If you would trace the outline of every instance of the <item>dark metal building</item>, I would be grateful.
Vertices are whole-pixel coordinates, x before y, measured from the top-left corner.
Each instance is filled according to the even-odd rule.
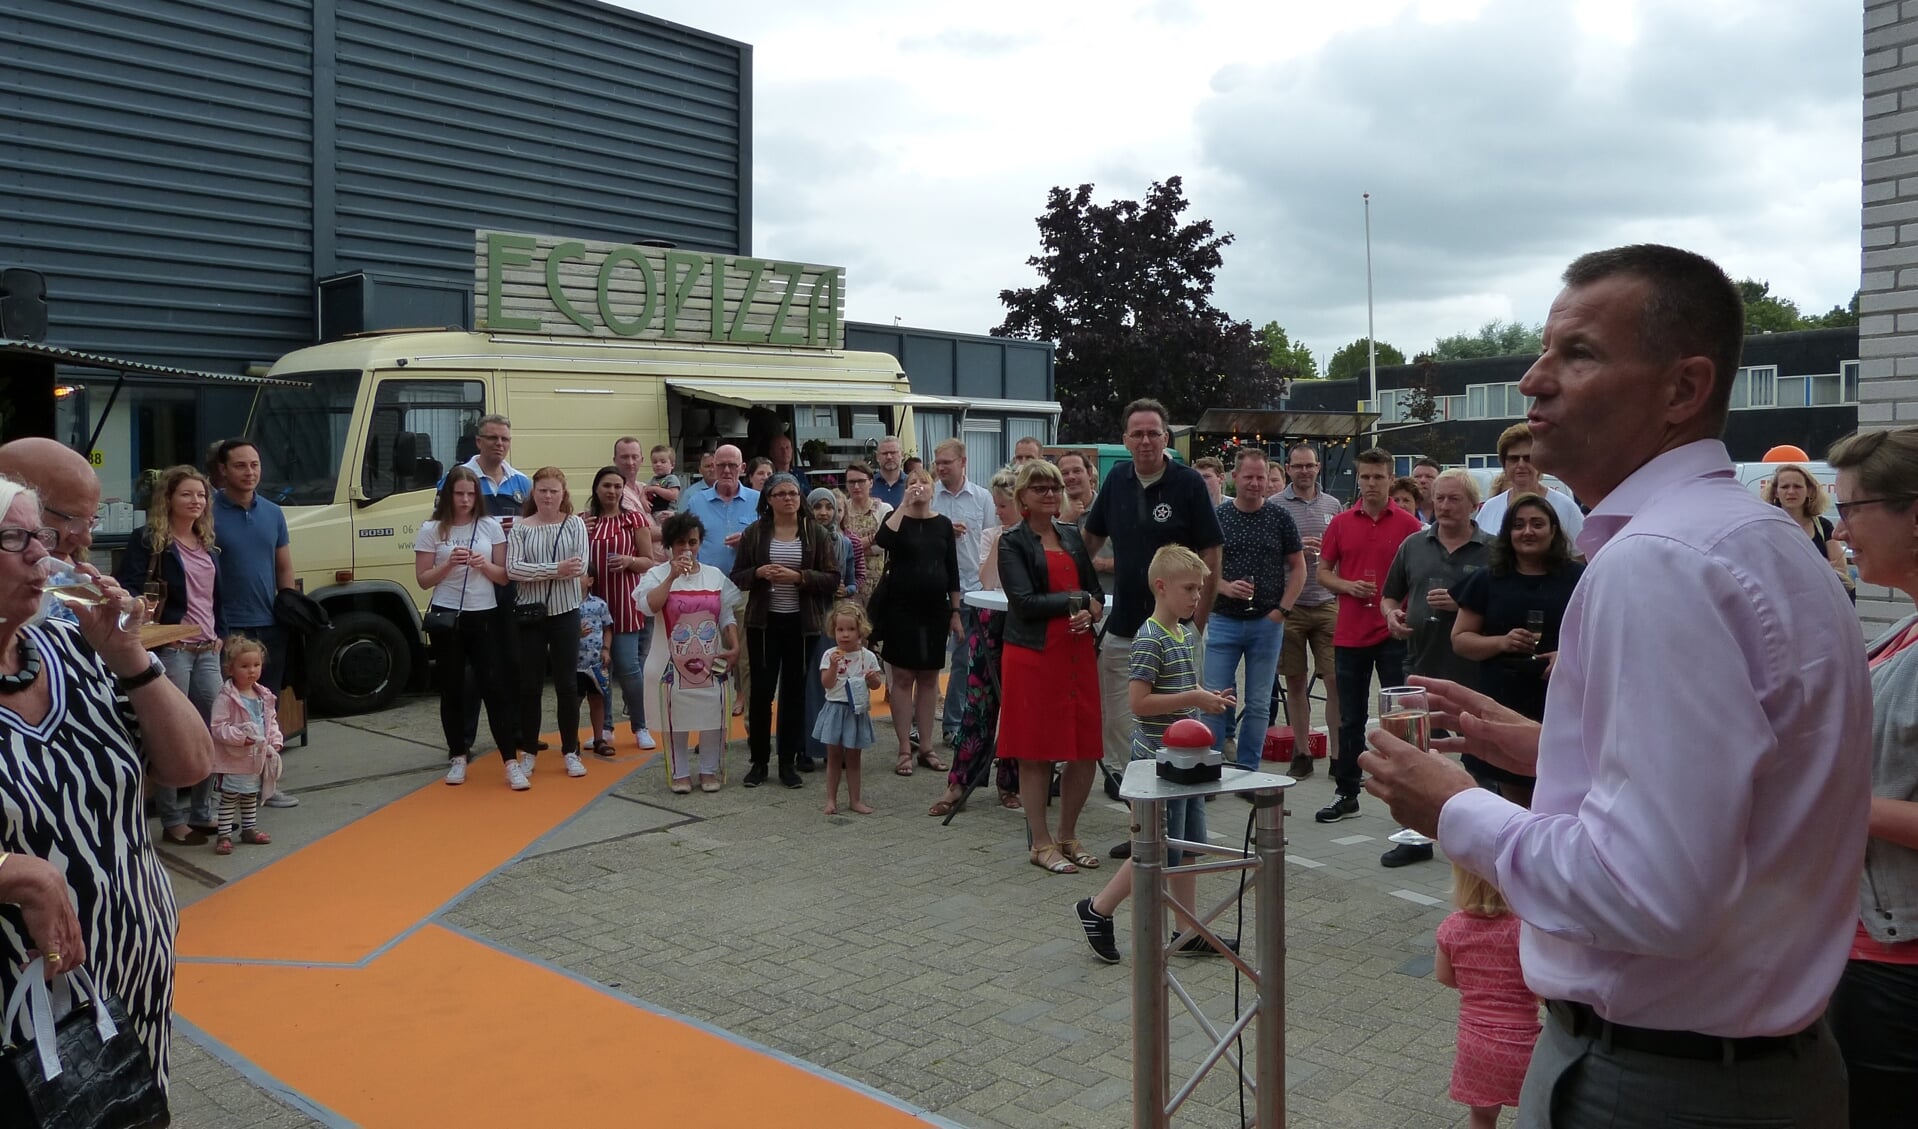
[[[954,397],[966,403],[964,412],[915,408],[918,450],[927,455],[937,442],[956,436],[967,444],[969,476],[982,483],[1011,457],[1013,444],[1023,437],[1034,437],[1047,446],[1055,441],[1060,408],[1055,397],[1053,343],[867,323],[847,323],[847,349],[888,353],[898,359],[917,394]]]

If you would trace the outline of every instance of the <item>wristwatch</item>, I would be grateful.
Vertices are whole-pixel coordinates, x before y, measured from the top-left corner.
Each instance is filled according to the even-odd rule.
[[[1290,614],[1292,614],[1293,609],[1280,605],[1278,608],[1283,618],[1289,618]]]
[[[125,677],[115,677],[120,692],[129,693],[157,680],[165,674],[165,666],[159,657],[149,652],[150,662],[146,669],[136,675]]]

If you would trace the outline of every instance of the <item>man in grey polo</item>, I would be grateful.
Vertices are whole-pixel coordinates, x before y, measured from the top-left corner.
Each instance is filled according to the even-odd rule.
[[[1311,707],[1307,662],[1308,648],[1312,659],[1312,674],[1327,684],[1325,719],[1328,734],[1337,734],[1340,720],[1336,691],[1332,692],[1335,660],[1333,638],[1338,606],[1337,597],[1317,581],[1318,559],[1325,527],[1343,508],[1339,500],[1319,489],[1320,460],[1317,451],[1308,444],[1297,444],[1288,452],[1286,468],[1290,483],[1267,503],[1284,507],[1298,529],[1305,551],[1306,583],[1291,614],[1287,617],[1278,671],[1286,683],[1288,723],[1293,731],[1294,751],[1288,774],[1298,780],[1312,775],[1313,764],[1309,746]]]
[[[1408,641],[1406,673],[1450,680],[1476,689],[1479,663],[1460,657],[1451,646],[1451,634],[1458,608],[1450,593],[1470,573],[1488,565],[1493,537],[1478,529],[1473,518],[1480,501],[1477,485],[1466,470],[1441,471],[1433,480],[1425,502],[1435,517],[1432,526],[1402,541],[1381,589],[1380,602],[1391,637]],[[1394,868],[1433,858],[1432,842],[1400,841],[1380,858],[1382,867]]]

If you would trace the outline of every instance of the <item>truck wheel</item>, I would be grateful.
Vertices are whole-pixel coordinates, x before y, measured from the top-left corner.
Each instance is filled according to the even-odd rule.
[[[331,716],[348,716],[376,711],[391,703],[410,682],[412,651],[401,630],[389,620],[373,612],[349,611],[333,615],[332,628],[315,639],[309,652],[309,686],[314,712]]]

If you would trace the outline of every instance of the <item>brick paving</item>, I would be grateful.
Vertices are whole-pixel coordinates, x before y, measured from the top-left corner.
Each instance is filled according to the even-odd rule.
[[[998,809],[988,788],[948,828],[923,813],[942,787],[943,773],[893,777],[888,756],[871,755],[866,788],[876,816],[821,815],[823,772],[798,791],[739,788],[745,749],[736,741],[727,762],[734,782],[717,795],[672,796],[659,767],[650,765],[440,917],[446,925],[879,1089],[951,1123],[984,1129],[1068,1126],[1104,1129],[1130,1125],[1130,964],[1103,966],[1086,949],[1070,907],[1105,881],[1116,862],[1073,876],[1051,876],[1027,864],[1020,814]],[[1430,978],[1433,931],[1449,907],[1450,867],[1440,860],[1391,871],[1377,865],[1393,827],[1381,804],[1362,797],[1360,817],[1322,828],[1310,816],[1332,793],[1324,769],[1289,792],[1287,892],[1288,1123],[1299,1127],[1464,1126],[1465,1110],[1447,1099],[1456,998]],[[176,1034],[176,1126],[318,1125]],[[1234,978],[1226,961],[1181,958],[1174,970],[1217,1025],[1229,1021]],[[1238,1126],[1239,1091],[1223,1063],[1197,1090],[1174,1124]],[[416,700],[354,726],[413,738],[436,732],[432,701]],[[1125,811],[1096,791],[1081,824],[1087,844],[1100,852],[1125,837]],[[1208,1044],[1174,999],[1174,1085]],[[1209,813],[1215,839],[1241,839],[1249,806],[1225,797]],[[1202,881],[1201,900],[1209,904],[1229,891],[1229,878]],[[1129,910],[1119,911],[1120,947],[1129,950]],[[1243,931],[1251,950],[1250,896]]]

